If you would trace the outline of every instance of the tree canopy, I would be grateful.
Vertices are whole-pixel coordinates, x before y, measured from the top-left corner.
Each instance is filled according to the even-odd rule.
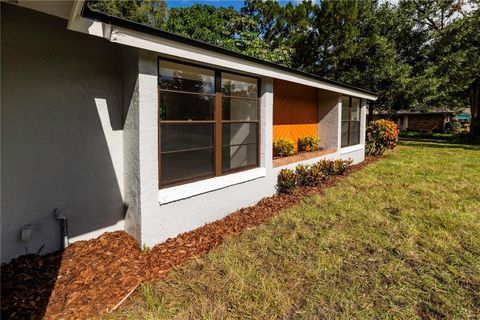
[[[399,0],[396,4],[378,0],[323,0],[318,3],[304,1],[281,5],[275,0],[246,0],[240,11],[230,7],[217,7],[197,4],[186,8],[168,8],[163,0],[113,0],[99,1],[89,1],[91,8],[199,40],[262,59],[278,63],[373,91],[379,94],[379,99],[369,105],[370,111],[377,110],[392,112],[401,109],[426,110],[433,107],[457,110],[470,106],[472,113],[472,133],[480,136],[480,26],[479,11],[480,0]]]

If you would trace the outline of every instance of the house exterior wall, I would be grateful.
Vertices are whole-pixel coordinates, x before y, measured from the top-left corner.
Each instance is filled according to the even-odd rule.
[[[53,209],[57,208],[68,218],[71,241],[95,237],[107,230],[123,229],[123,148],[120,52],[119,47],[102,39],[66,30],[66,20],[1,2],[1,9],[1,169],[1,261],[5,262],[27,251],[34,254],[43,246],[42,253],[58,250],[61,245],[60,223],[54,219]],[[20,240],[20,228],[27,224],[33,224],[32,240],[25,243]]]
[[[275,97],[273,105],[273,140],[284,139],[289,139],[295,143],[295,150],[297,147],[297,142],[299,138],[306,136],[318,136],[318,116],[319,111],[318,98],[318,91],[319,89],[282,80],[274,79],[274,95]]]
[[[262,79],[261,110],[260,124],[261,128],[261,139],[260,162],[265,172],[248,180],[243,179],[244,172],[237,175],[233,174],[201,181],[208,191],[191,196],[187,195],[175,201],[169,201],[167,194],[180,195],[186,190],[170,188],[158,189],[158,126],[157,63],[158,55],[147,51],[142,51],[139,55],[139,71],[137,93],[132,99],[138,99],[138,105],[141,111],[138,118],[139,130],[131,132],[138,135],[138,139],[131,138],[132,144],[125,145],[125,154],[132,153],[139,149],[139,167],[132,166],[127,169],[139,172],[125,174],[139,179],[130,179],[137,186],[129,186],[134,190],[141,190],[139,198],[135,197],[126,198],[127,215],[126,222],[126,230],[136,237],[141,244],[152,246],[169,238],[198,227],[221,218],[243,207],[254,204],[262,198],[275,193],[275,181],[268,181],[273,177],[264,173],[271,167],[271,148],[266,148],[272,144],[272,113],[273,101],[272,97],[273,83],[272,79]],[[229,179],[226,185],[221,185],[223,179]],[[132,111],[132,116],[136,114],[135,107]],[[240,180],[231,177],[241,176]],[[137,103],[132,102],[132,106]]]
[[[158,184],[158,149],[160,145],[158,138],[158,97],[157,93],[158,75],[157,64],[158,54],[142,50],[139,55],[138,97],[134,94],[134,98],[138,99],[138,107],[141,111],[138,116],[138,131],[132,131],[138,135],[138,139],[130,139],[138,144],[125,144],[125,154],[139,152],[139,167],[132,166],[127,169],[139,171],[125,176],[139,177],[131,180],[136,186],[129,185],[134,190],[139,190],[139,200],[134,197],[126,199],[127,215],[125,228],[143,245],[152,246],[167,239],[202,226],[207,223],[220,219],[237,210],[254,204],[263,198],[275,194],[275,188],[278,172],[283,168],[294,168],[298,163],[276,168],[272,167],[272,148],[274,125],[275,86],[277,82],[267,77],[261,78],[260,157],[260,168],[208,179],[177,186],[159,189]],[[341,125],[341,100],[339,94],[323,91],[319,100],[318,88],[312,92],[317,110],[315,123],[324,125],[325,144],[338,146],[338,129]],[[305,164],[315,162],[321,159],[352,159],[356,163],[364,160],[364,145],[359,145],[341,149],[331,154],[300,162]],[[365,105],[362,109],[362,125],[365,125]],[[135,202],[130,204],[130,200]]]

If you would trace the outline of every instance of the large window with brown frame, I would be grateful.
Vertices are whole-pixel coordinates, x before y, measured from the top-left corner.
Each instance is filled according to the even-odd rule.
[[[259,116],[258,79],[193,65],[160,59],[159,66],[159,186],[162,187],[189,182],[258,166]]]
[[[360,143],[360,110],[361,100],[357,98],[349,97],[342,97],[342,115],[341,138],[341,147],[345,147],[355,145]]]

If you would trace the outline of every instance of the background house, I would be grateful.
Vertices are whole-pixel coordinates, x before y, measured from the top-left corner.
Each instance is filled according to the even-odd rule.
[[[450,111],[438,110],[425,112],[401,110],[394,114],[378,113],[374,114],[374,120],[381,119],[388,119],[395,122],[402,131],[412,131],[429,133],[433,132],[442,133],[445,131],[445,124],[453,120],[455,113]]]

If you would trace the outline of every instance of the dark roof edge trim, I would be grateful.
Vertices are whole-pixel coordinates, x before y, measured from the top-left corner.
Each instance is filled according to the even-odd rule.
[[[378,96],[376,93],[360,88],[328,79],[306,72],[297,69],[291,68],[275,63],[256,58],[201,41],[158,29],[132,21],[117,17],[98,11],[90,9],[85,1],[84,6],[81,13],[83,17],[88,18],[109,24],[160,37],[169,40],[215,52],[235,57],[244,60],[295,74],[313,79],[313,80],[325,82],[325,83],[335,85],[371,95]]]

